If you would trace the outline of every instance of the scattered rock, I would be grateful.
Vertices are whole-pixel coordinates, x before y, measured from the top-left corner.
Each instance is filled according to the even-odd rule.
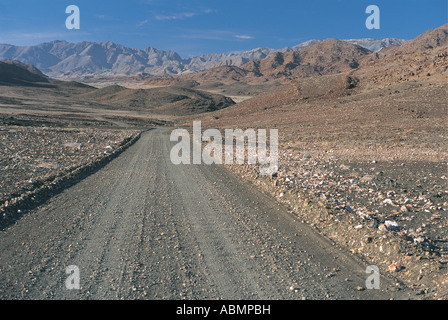
[[[402,270],[404,268],[399,264],[395,263],[390,265],[389,265],[387,269],[389,273],[390,272],[398,272]]]
[[[397,231],[401,230],[401,226],[396,222],[387,220],[384,224],[387,229],[387,230],[392,231]]]
[[[309,153],[305,152],[303,155],[303,159],[311,159],[313,157],[311,153]]]
[[[364,176],[359,180],[364,183],[371,182],[375,179],[375,176],[373,175],[366,175]]]

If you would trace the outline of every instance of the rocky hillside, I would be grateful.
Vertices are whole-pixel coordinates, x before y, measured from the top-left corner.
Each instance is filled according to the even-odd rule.
[[[367,86],[385,86],[394,83],[413,81],[434,78],[440,78],[436,80],[446,81],[448,74],[448,23],[438,28],[429,30],[414,39],[399,47],[391,47],[386,49],[382,52],[371,55],[361,63],[361,67],[352,74],[360,80],[360,85]]]
[[[146,111],[158,114],[173,114],[178,116],[196,114],[219,110],[235,104],[232,99],[220,95],[208,93],[197,90],[173,86],[171,87],[164,87],[149,89],[131,89],[115,85],[98,89],[78,96],[75,98],[85,101],[90,101],[106,105],[113,106],[119,109],[127,110]]]
[[[43,74],[36,68],[32,66],[26,65],[18,61],[12,60],[5,60],[0,62],[0,83],[3,84],[22,84],[22,85],[34,83],[45,83],[49,82],[48,77]]]
[[[270,79],[285,78],[300,78],[312,76],[339,73],[358,67],[363,58],[371,53],[371,51],[356,45],[335,39],[328,39],[312,45],[299,51],[283,53],[277,53],[269,57],[262,60],[254,60],[242,66],[243,69],[248,71]]]

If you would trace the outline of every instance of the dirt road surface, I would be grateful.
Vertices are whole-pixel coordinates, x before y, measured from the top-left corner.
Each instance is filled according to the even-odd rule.
[[[169,156],[173,143],[169,141],[170,129],[156,129],[144,133],[138,142],[99,171],[57,195],[7,228],[0,231],[0,299],[245,299],[404,299],[411,297],[405,288],[397,289],[395,282],[382,276],[380,290],[366,290],[366,263],[338,248],[307,225],[300,222],[272,199],[245,183],[221,166],[193,165],[173,165]],[[66,286],[66,268],[72,265],[79,267],[80,289],[68,290]]]

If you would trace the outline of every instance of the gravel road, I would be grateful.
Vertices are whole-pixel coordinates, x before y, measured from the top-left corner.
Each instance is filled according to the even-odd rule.
[[[7,299],[372,299],[409,298],[406,288],[398,290],[394,281],[381,277],[381,290],[365,290],[367,264],[334,245],[307,225],[297,220],[275,201],[239,179],[222,166],[192,165],[172,165],[169,155],[173,143],[169,141],[170,129],[156,129],[144,133],[136,143],[102,169],[52,198],[5,230],[0,230],[0,299]],[[80,289],[68,290],[65,284],[67,277],[66,268],[72,265],[79,267]]]

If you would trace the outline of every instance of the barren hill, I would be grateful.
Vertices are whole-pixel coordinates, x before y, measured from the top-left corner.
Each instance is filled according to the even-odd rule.
[[[401,82],[415,81],[433,78],[433,81],[441,82],[446,81],[448,74],[448,24],[438,28],[429,30],[400,47],[397,47],[385,49],[383,53],[378,53],[371,55],[361,63],[359,69],[354,72],[353,76],[359,79],[362,86],[371,86],[382,87]]]
[[[9,84],[23,84],[21,85],[36,83],[48,83],[49,81],[48,77],[43,74],[36,68],[32,66],[26,65],[18,61],[10,60],[0,61],[0,83]]]
[[[169,114],[183,116],[181,115],[195,114],[219,110],[234,104],[232,99],[219,95],[176,86],[147,89],[130,89],[115,85],[103,88],[78,96],[77,99],[89,100],[106,105],[111,105],[125,110],[150,111],[159,114]]]
[[[258,76],[258,74],[254,72],[243,69],[239,67],[233,66],[222,66],[214,68],[208,70],[197,74],[192,74],[184,75],[177,77],[180,79],[191,80],[195,81],[199,83],[213,83],[217,82],[228,83],[232,83],[242,81],[242,80],[251,79]]]
[[[448,45],[448,23],[438,28],[428,30],[414,39],[398,47],[392,47],[388,54],[395,54],[393,55],[402,54],[410,54],[423,51],[434,48]]]
[[[371,53],[371,51],[356,45],[335,39],[328,39],[312,45],[297,52],[278,53],[262,60],[255,60],[241,67],[243,69],[249,71],[269,79],[283,79],[302,78],[317,75],[333,74],[343,72],[357,67],[362,59],[367,55]]]

